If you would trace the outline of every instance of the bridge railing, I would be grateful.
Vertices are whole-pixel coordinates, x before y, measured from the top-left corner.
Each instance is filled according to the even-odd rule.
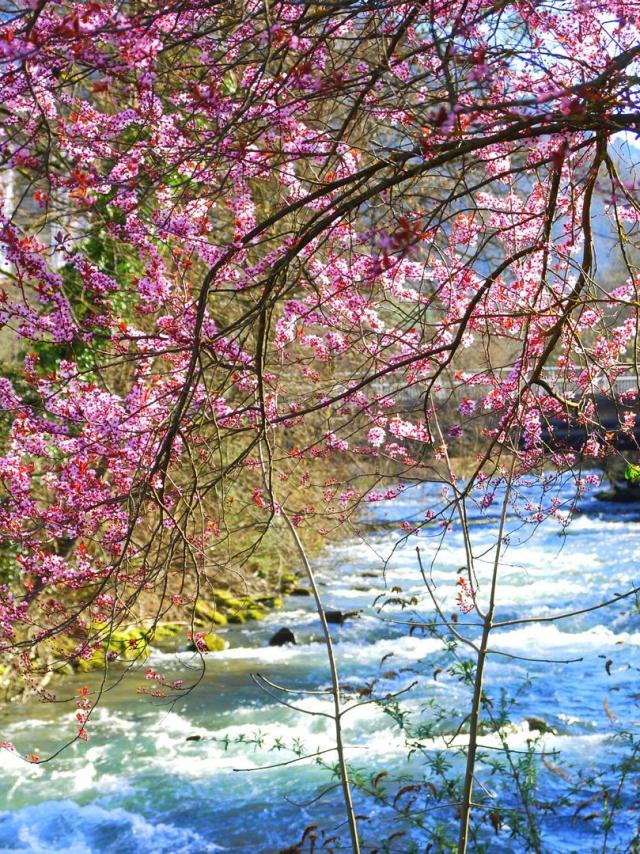
[[[569,397],[581,393],[603,394],[616,396],[633,391],[638,391],[640,385],[638,371],[634,365],[624,365],[624,372],[612,379],[601,373],[592,373],[586,390],[584,383],[568,379],[563,368],[546,367],[540,377],[562,396]],[[444,374],[432,388],[432,397],[437,401],[443,401],[452,397],[477,399],[486,396],[489,390],[489,372],[461,371],[453,377]],[[403,406],[419,405],[430,382],[428,378],[423,381],[404,387],[399,383],[398,378],[390,377],[369,386],[369,394],[387,395]],[[506,380],[512,372],[510,368],[491,370],[491,379]],[[487,376],[487,382],[481,380],[482,376]]]

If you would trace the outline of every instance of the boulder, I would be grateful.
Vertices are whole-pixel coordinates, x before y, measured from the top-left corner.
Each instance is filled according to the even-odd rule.
[[[265,596],[256,598],[255,602],[259,605],[266,608],[280,608],[283,604],[282,600],[278,595],[273,594]]]
[[[347,619],[359,616],[359,611],[349,611],[345,612],[337,610],[332,610],[324,612],[327,623],[342,625]]]
[[[303,587],[294,587],[289,593],[290,596],[303,597],[309,597],[312,595],[311,590]]]
[[[526,717],[525,720],[528,725],[530,731],[536,731],[542,734],[550,733],[551,734],[556,734],[556,730],[543,719],[535,717]]]
[[[269,646],[283,646],[289,644],[296,644],[295,636],[291,630],[285,627],[283,627],[274,634],[269,641]]]

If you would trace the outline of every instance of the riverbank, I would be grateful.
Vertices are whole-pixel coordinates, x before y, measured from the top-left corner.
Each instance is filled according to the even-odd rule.
[[[78,637],[55,637],[42,658],[32,657],[33,672],[44,674],[43,678],[30,681],[12,694],[22,675],[19,669],[14,673],[6,667],[0,674],[0,688],[9,702],[27,698],[30,689],[54,691],[59,678],[73,673],[104,672],[106,663],[111,667],[145,661],[153,649],[172,651],[198,648],[200,652],[219,652],[228,645],[220,630],[228,626],[253,625],[263,621],[271,609],[280,609],[286,597],[298,587],[306,585],[307,579],[297,574],[299,559],[292,543],[276,525],[262,536],[261,545],[242,565],[222,567],[209,575],[182,573],[174,584],[175,593],[165,587],[157,595],[153,589],[145,590],[138,596],[137,622],[123,621],[110,629],[108,625],[92,627],[98,641],[90,653],[79,655]],[[375,506],[365,502],[343,525],[332,528],[330,541],[309,528],[305,532],[306,546],[313,561],[321,560],[323,552],[355,534],[365,537],[387,529],[399,535],[411,523],[402,517],[401,501],[385,502],[391,509],[391,516],[387,521],[371,509]],[[448,468],[443,460],[432,469],[433,482],[403,479],[399,482],[410,492],[422,487],[437,488],[435,481],[439,478],[446,482]],[[477,462],[467,457],[452,457],[451,466],[462,478],[476,471]],[[596,493],[600,499],[618,504],[632,503],[631,496],[614,491]]]

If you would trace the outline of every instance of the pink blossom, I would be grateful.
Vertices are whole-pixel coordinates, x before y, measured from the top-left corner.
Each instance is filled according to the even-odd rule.
[[[367,439],[370,444],[375,447],[380,447],[384,443],[386,435],[385,431],[379,427],[373,427],[368,431]]]
[[[458,409],[461,414],[466,417],[470,417],[475,413],[476,407],[476,401],[470,398],[464,398],[459,405]]]

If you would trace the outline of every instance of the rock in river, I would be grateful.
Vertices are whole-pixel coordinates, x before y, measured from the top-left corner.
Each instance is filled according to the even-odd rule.
[[[543,719],[535,717],[526,717],[525,720],[528,725],[530,731],[536,731],[542,734],[550,733],[551,734],[557,734],[557,731]]]
[[[329,611],[325,611],[325,617],[328,624],[337,624],[342,625],[348,618],[359,616],[359,611],[349,611],[345,612],[337,610],[333,610]]]
[[[274,634],[269,641],[269,646],[282,646],[288,644],[296,644],[295,636],[291,630],[285,627],[283,627]]]

